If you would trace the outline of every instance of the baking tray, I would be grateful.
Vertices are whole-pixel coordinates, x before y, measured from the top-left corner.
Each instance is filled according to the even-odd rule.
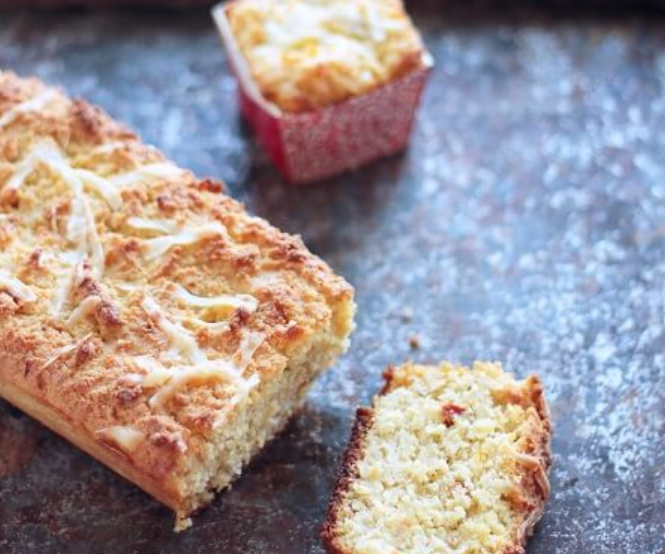
[[[270,444],[232,489],[220,495],[187,532],[173,535],[171,514],[141,492],[5,404],[0,404],[0,550],[1,554],[323,553],[317,536],[355,408],[377,391],[384,366],[411,358],[419,361],[499,359],[519,375],[539,371],[547,388],[555,424],[552,499],[530,545],[528,554],[662,554],[665,550],[665,231],[665,164],[663,160],[665,23],[649,14],[599,18],[543,12],[518,16],[482,11],[444,12],[436,2],[413,11],[436,61],[409,151],[354,174],[300,190],[286,187],[238,118],[235,84],[208,13],[21,13],[0,15],[0,65],[55,82],[106,107],[181,164],[227,180],[232,194],[285,230],[303,234],[306,243],[355,284],[359,305],[358,325],[349,354],[318,382],[305,408],[282,436]]]

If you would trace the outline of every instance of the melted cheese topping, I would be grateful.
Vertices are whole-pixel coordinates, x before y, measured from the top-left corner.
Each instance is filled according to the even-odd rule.
[[[90,256],[96,275],[102,276],[104,268],[104,251],[97,233],[94,217],[89,201],[84,192],[84,184],[77,170],[73,169],[67,162],[62,152],[52,140],[48,139],[37,143],[23,161],[19,163],[17,170],[8,181],[5,186],[10,189],[18,190],[30,174],[41,164],[46,166],[59,175],[62,180],[70,187],[73,197],[70,217],[68,222],[67,231],[68,238],[72,241],[80,252]]]
[[[207,238],[214,236],[220,236],[228,238],[228,233],[225,227],[219,222],[215,222],[192,228],[187,228],[173,235],[151,239],[144,241],[142,247],[144,255],[148,260],[154,260],[163,256],[171,248],[175,246],[193,244]]]
[[[53,100],[57,97],[57,93],[54,89],[48,88],[33,98],[19,104],[3,114],[0,118],[0,129],[9,125],[22,115],[26,113],[39,111],[43,109]]]
[[[136,217],[131,217],[127,219],[126,224],[133,229],[159,232],[163,234],[172,234],[177,232],[177,224],[175,221],[163,219],[151,219]]]
[[[88,340],[92,337],[92,333],[89,333],[75,343],[62,347],[56,350],[50,358],[41,366],[40,370],[46,369],[62,358],[74,352]]]
[[[16,300],[23,302],[33,302],[37,300],[37,296],[29,287],[19,280],[3,270],[0,270],[0,289],[5,291]]]
[[[18,190],[30,174],[42,163],[58,173],[73,188],[79,188],[84,185],[91,189],[105,200],[112,209],[119,210],[123,205],[120,189],[138,181],[181,176],[185,171],[172,164],[166,163],[150,164],[125,173],[121,173],[108,178],[104,178],[87,169],[73,167],[68,164],[58,146],[52,140],[48,139],[36,143],[32,150],[18,165],[17,169],[4,187],[12,190]]]
[[[259,347],[262,345],[265,340],[265,336],[263,333],[255,332],[249,332],[251,333],[246,333],[242,340],[238,351],[234,357],[234,361],[237,367],[243,370],[249,365]]]
[[[171,346],[171,354],[174,358],[179,354],[189,362],[198,364],[206,361],[205,355],[199,347],[195,338],[191,336],[189,332],[180,325],[169,320],[161,308],[152,297],[146,296],[142,302],[142,306],[146,312],[160,329],[167,335]]]
[[[67,320],[67,325],[72,326],[82,322],[100,306],[102,299],[98,296],[89,296],[82,301],[72,312]]]
[[[127,144],[123,142],[115,141],[102,144],[92,149],[87,153],[87,157],[91,157],[97,155],[103,155],[115,152],[115,151],[126,148]]]
[[[94,277],[100,277],[103,275],[105,266],[105,257],[103,247],[98,235],[96,228],[95,220],[88,199],[82,194],[81,190],[75,190],[75,199],[73,205],[72,213],[69,220],[67,230],[68,236],[77,247],[80,253],[88,256],[91,260]]]
[[[252,375],[247,379],[243,374],[257,350],[265,340],[265,336],[259,333],[248,333],[242,340],[238,351],[231,360],[209,359],[199,346],[195,338],[185,329],[168,318],[162,309],[152,297],[146,296],[141,304],[146,312],[166,335],[171,343],[171,357],[184,359],[184,363],[180,363],[168,369],[152,356],[138,356],[133,358],[135,365],[147,373],[142,382],[145,387],[161,387],[149,400],[150,406],[157,409],[163,409],[172,396],[180,389],[187,386],[200,385],[217,382],[227,382],[235,386],[235,398],[245,395],[258,383],[258,375]]]
[[[238,372],[236,368],[222,361],[210,362],[197,366],[192,366],[178,369],[167,382],[149,401],[150,406],[156,409],[163,409],[168,401],[182,388],[186,386],[201,385],[218,382],[227,382],[233,384],[236,388],[236,401],[239,396],[244,396],[250,389],[258,383],[258,377],[255,375],[248,379],[243,378],[242,374]]]
[[[140,167],[132,171],[124,173],[111,177],[110,180],[117,186],[123,187],[129,185],[142,181],[156,179],[169,179],[182,176],[186,171],[170,163],[155,163]]]
[[[228,9],[227,15],[231,30],[241,52],[249,64],[252,76],[265,98],[287,112],[306,111],[326,106],[369,91],[423,65],[423,48],[418,34],[398,0],[241,0]]]
[[[144,442],[146,437],[142,431],[130,426],[118,426],[107,427],[99,430],[94,434],[97,438],[114,446],[127,454],[131,454],[137,450],[140,445]]]
[[[229,322],[225,320],[215,321],[208,321],[195,317],[180,316],[177,317],[178,321],[190,327],[195,328],[204,328],[210,331],[225,330],[229,328]]]
[[[138,375],[141,384],[145,387],[150,388],[157,387],[162,385],[171,379],[173,375],[173,371],[167,368],[151,356],[135,356],[133,359],[134,364],[145,372],[145,376]]]
[[[14,172],[3,188],[11,190],[18,190],[30,174],[37,169],[39,163],[48,164],[49,160],[57,159],[58,157],[54,143],[50,140],[42,140],[36,143],[26,157],[18,163]]]
[[[103,178],[88,170],[82,169],[76,169],[75,172],[83,181],[87,185],[104,198],[111,208],[118,210],[122,207],[123,203],[122,198],[118,189],[113,183],[108,180]]]
[[[213,297],[204,297],[193,295],[181,286],[176,285],[175,290],[175,297],[182,302],[190,306],[198,308],[226,309],[230,308],[235,310],[241,308],[251,313],[256,310],[258,303],[256,299],[252,296],[243,294],[231,295],[226,294]]]
[[[59,257],[59,262],[62,267],[51,267],[51,271],[56,276],[57,280],[52,301],[52,312],[55,317],[60,317],[69,298],[72,286],[74,282],[77,269],[83,261],[84,256],[75,251],[68,251],[63,253]]]

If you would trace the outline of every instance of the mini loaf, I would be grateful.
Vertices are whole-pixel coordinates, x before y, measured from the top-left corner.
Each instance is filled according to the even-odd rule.
[[[550,422],[540,380],[534,374],[519,382],[502,370],[500,364],[476,362],[472,369],[443,363],[438,368],[409,364],[387,371],[385,387],[371,408],[360,409],[323,532],[323,538],[330,552],[338,554],[417,554],[440,553],[471,554],[524,554],[527,538],[540,518],[549,495],[548,473],[550,465]]]
[[[189,524],[188,516],[210,500],[216,490],[226,487],[261,446],[279,431],[302,402],[312,380],[347,348],[355,308],[352,288],[306,249],[299,238],[282,233],[259,218],[248,215],[240,204],[223,194],[223,185],[180,168],[96,108],[80,100],[70,100],[55,88],[6,72],[0,74],[0,395],[144,489],[177,512],[179,529]]]
[[[297,113],[311,111],[362,95],[426,66],[424,51],[419,34],[409,19],[400,0],[237,0],[229,4],[226,14],[238,48],[247,61],[252,78],[264,98],[286,113]]]

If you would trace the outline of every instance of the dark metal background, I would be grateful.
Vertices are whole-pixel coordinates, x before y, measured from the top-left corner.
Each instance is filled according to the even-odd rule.
[[[0,479],[0,553],[88,553],[320,553],[319,527],[356,406],[377,391],[383,366],[410,358],[430,362],[446,357],[467,362],[476,357],[502,360],[519,375],[539,371],[546,384],[555,425],[552,499],[528,551],[532,554],[661,554],[665,550],[665,23],[649,15],[628,14],[597,19],[587,14],[445,13],[433,3],[414,12],[437,62],[409,153],[349,176],[306,189],[285,188],[237,119],[235,88],[208,13],[0,14],[0,66],[55,82],[98,103],[139,130],[183,166],[226,179],[233,194],[280,227],[303,235],[307,243],[357,286],[358,326],[350,353],[317,384],[304,411],[283,436],[273,442],[230,491],[220,495],[186,533],[174,536],[169,512],[112,473],[7,406],[0,403],[0,472],[10,475]],[[409,337],[418,336],[421,349],[410,350]]]
[[[75,8],[92,9],[115,8],[121,7],[134,9],[138,7],[158,10],[171,9],[175,10],[211,6],[221,0],[0,0],[0,10],[33,9],[50,9]],[[504,8],[508,7],[541,6],[563,7],[567,8],[583,6],[603,10],[616,8],[625,9],[654,9],[662,12],[665,7],[665,0],[405,0],[407,4],[423,4],[427,2],[435,3],[442,7],[454,6],[462,4],[467,7],[484,8],[488,6]]]

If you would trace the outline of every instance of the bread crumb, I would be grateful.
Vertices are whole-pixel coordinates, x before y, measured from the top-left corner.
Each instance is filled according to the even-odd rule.
[[[400,315],[400,320],[401,318],[402,323],[408,323],[412,322],[413,318],[413,310],[409,307],[405,307],[402,311]]]
[[[360,408],[322,536],[330,552],[349,554],[421,554],[427,552],[455,552],[459,554],[525,552],[526,541],[542,512],[550,493],[547,473],[550,466],[550,423],[541,382],[534,374],[518,382],[497,363],[475,362],[472,369],[443,362],[439,367],[409,364],[387,370],[385,387],[370,408]],[[495,397],[492,391],[512,389],[515,395]]]

